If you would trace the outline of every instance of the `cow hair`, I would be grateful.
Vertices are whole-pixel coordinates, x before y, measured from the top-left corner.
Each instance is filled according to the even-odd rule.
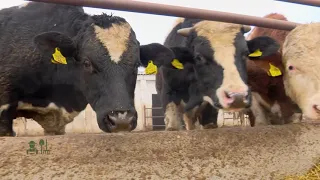
[[[99,26],[103,28],[109,28],[112,24],[116,24],[125,23],[127,22],[124,18],[116,16],[113,16],[113,14],[107,15],[109,14],[103,13],[100,15],[93,15],[90,17],[94,20],[94,24]]]
[[[255,37],[264,36],[268,36],[274,39],[280,44],[280,48],[279,51],[282,52],[282,46],[284,42],[286,37],[290,31],[284,30],[275,29],[259,27],[255,27],[249,35],[248,34],[248,39],[252,39]],[[288,21],[286,17],[284,15],[276,13],[270,13],[263,17],[266,18],[273,19],[277,20]]]

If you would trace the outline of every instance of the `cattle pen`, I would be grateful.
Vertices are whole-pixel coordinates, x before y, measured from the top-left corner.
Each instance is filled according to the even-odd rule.
[[[300,123],[277,126],[240,127],[229,127],[206,130],[180,131],[165,131],[131,132],[110,134],[104,133],[93,133],[69,134],[56,136],[0,137],[0,173],[1,179],[146,179],[211,179],[215,180],[230,179],[283,179],[291,175],[303,175],[320,162],[320,123],[306,120]],[[56,3],[135,12],[171,16],[196,18],[286,30],[292,30],[298,25],[297,23],[223,12],[204,10],[136,1],[120,0],[32,0],[38,2]],[[45,146],[41,145],[41,149],[34,151],[34,142],[39,142],[43,145],[45,140]],[[29,154],[32,152],[38,155]]]

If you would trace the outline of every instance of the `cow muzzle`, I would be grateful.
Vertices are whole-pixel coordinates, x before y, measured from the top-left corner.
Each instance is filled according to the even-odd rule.
[[[229,109],[232,110],[241,110],[241,109],[250,107],[251,103],[250,98],[251,97],[248,91],[240,92],[225,91],[222,96],[222,100],[223,102],[222,104],[223,108]]]
[[[104,119],[104,121],[106,125],[108,131],[111,132],[127,131],[131,131],[136,128],[137,124],[137,112],[135,111],[110,111]]]

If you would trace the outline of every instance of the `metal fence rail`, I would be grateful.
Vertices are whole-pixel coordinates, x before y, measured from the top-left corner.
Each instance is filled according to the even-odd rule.
[[[320,7],[320,0],[276,0],[274,1],[279,1],[283,2],[292,3],[303,5],[313,6],[316,7]]]
[[[292,22],[272,19],[232,13],[201,9],[169,5],[153,3],[127,0],[33,0],[31,1],[41,2],[63,4],[81,6],[97,8],[118,10],[125,11],[150,14],[170,16],[201,19],[216,21],[233,23],[238,24],[243,24],[255,26],[285,30],[292,30],[299,24]]]
[[[150,119],[157,118],[163,118],[166,116],[156,116],[150,115],[152,116],[147,116],[147,111],[150,110],[152,111],[154,109],[158,110],[162,110],[162,107],[151,107],[153,108],[145,107],[144,105],[144,123],[146,126],[146,122]],[[163,129],[165,129],[165,125],[157,125],[152,123],[151,127],[153,131],[154,129],[154,127],[163,127]]]

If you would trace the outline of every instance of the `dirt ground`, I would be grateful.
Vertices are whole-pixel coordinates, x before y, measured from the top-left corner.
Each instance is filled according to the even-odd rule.
[[[172,132],[143,132],[108,134],[87,134],[38,137],[0,137],[0,179],[75,179],[209,179],[217,180],[222,179],[276,179],[297,173],[303,173],[310,169],[320,155],[320,124],[294,124],[293,125],[254,127],[238,127],[222,128],[211,130],[203,130]],[[31,154],[29,143],[34,140],[38,154]],[[43,150],[41,155],[41,148],[38,142],[43,139],[42,146]],[[45,155],[45,143],[47,143],[47,150]]]

